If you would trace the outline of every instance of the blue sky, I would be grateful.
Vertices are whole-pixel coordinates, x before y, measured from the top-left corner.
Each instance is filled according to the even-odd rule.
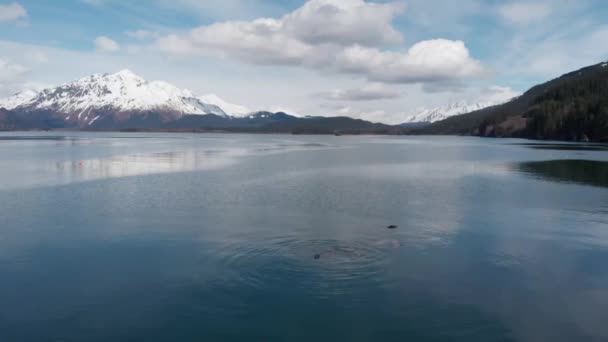
[[[347,115],[385,122],[398,122],[421,107],[432,107],[459,100],[484,101],[513,96],[535,84],[580,67],[608,60],[608,2],[601,0],[448,0],[367,1],[363,0],[150,0],[142,1],[98,0],[0,0],[0,97],[23,89],[54,85],[93,73],[114,72],[127,67],[147,79],[162,79],[201,94],[214,93],[227,100],[254,109],[280,109],[302,114]]]

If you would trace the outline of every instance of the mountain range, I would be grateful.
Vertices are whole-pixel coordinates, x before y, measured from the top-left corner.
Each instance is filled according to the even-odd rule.
[[[534,86],[522,95],[506,103],[446,119],[417,130],[417,134],[446,134],[473,135],[487,137],[516,137],[533,139],[608,142],[608,61],[568,73],[550,81]]]
[[[422,108],[415,114],[406,118],[402,125],[407,126],[429,124],[444,120],[450,117],[464,114],[504,103],[509,100],[500,100],[477,102],[472,103],[465,100],[464,100],[430,109]]]
[[[324,134],[343,132],[348,133],[387,133],[395,130],[390,126],[344,117],[335,118],[315,117],[298,117],[281,112],[275,113],[264,111],[253,112],[243,106],[232,104],[213,94],[198,96],[188,90],[181,89],[162,81],[147,81],[127,69],[111,74],[96,74],[73,81],[54,88],[49,88],[38,92],[26,90],[0,101],[0,129],[8,130],[31,129],[129,130],[173,130],[261,132],[317,133]]]
[[[199,96],[188,90],[180,89],[171,84],[161,81],[147,81],[129,70],[123,70],[113,74],[96,74],[76,80],[54,88],[50,88],[40,91],[26,90],[0,101],[0,107],[16,112],[38,124],[43,117],[45,125],[62,126],[84,129],[95,128],[111,129],[113,125],[123,126],[127,124],[149,127],[181,119],[184,115],[214,115],[224,118],[250,118],[255,112],[246,107],[230,103],[213,94]],[[406,119],[404,126],[427,124],[439,121],[449,117],[473,111],[499,103],[495,101],[472,103],[461,101],[456,103],[432,109],[421,109],[417,114]],[[155,119],[145,119],[154,112]],[[259,120],[263,116],[253,116]],[[158,121],[145,123],[141,120],[146,121]],[[234,122],[227,126],[234,126]]]
[[[214,95],[199,96],[162,81],[149,82],[127,70],[111,74],[97,74],[38,92],[27,90],[0,101],[0,130],[48,129],[213,131],[320,134],[446,134],[584,141],[608,141],[608,63],[599,63],[564,75],[548,82],[533,87],[522,95],[507,101],[489,101],[474,103],[463,101],[429,110],[425,109],[407,119],[403,125],[393,126],[346,117],[296,116],[281,112],[276,113],[264,111],[252,112],[246,107],[229,103]]]

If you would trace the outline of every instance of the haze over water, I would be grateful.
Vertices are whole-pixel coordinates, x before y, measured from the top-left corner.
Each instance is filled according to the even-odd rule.
[[[0,144],[0,341],[557,341],[607,341],[608,280],[608,152],[603,145],[544,144],[515,140],[444,137],[412,137],[85,133],[1,133]]]

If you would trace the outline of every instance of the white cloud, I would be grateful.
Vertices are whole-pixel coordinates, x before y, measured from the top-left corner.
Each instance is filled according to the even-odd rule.
[[[552,7],[550,3],[546,2],[512,2],[498,7],[498,14],[507,22],[514,25],[527,25],[532,23],[541,21],[551,15],[552,11]]]
[[[608,25],[596,27],[590,27],[586,24],[578,25],[565,25],[563,29],[554,31],[553,34],[539,41],[536,35],[530,37],[526,36],[519,36],[508,44],[505,49],[506,53],[502,55],[497,68],[501,70],[508,70],[507,75],[516,75],[520,78],[533,78],[535,83],[543,82],[574,70],[606,60],[608,53],[608,45],[604,43],[608,40]]]
[[[337,68],[344,72],[366,75],[369,79],[376,81],[400,83],[437,82],[467,78],[482,77],[486,71],[479,61],[472,58],[463,41],[454,41],[442,39],[433,39],[435,40],[422,41],[415,44],[406,53],[387,51],[382,51],[378,49],[355,46],[347,48],[338,56],[335,62]]]
[[[114,52],[120,50],[120,45],[115,41],[105,36],[100,36],[96,38],[94,42],[96,50],[100,51],[109,52]]]
[[[32,90],[38,92],[48,88],[55,87],[56,85],[44,82],[28,81],[29,82],[24,82],[19,84],[18,92],[23,90],[26,89]]]
[[[476,102],[485,102],[498,103],[507,101],[512,99],[521,95],[522,93],[513,89],[510,87],[506,87],[495,85],[493,85],[488,87],[482,88],[480,92],[480,96]]]
[[[168,53],[182,55],[211,55],[234,58],[254,64],[304,66],[310,68],[360,75],[373,81],[403,83],[430,82],[479,77],[483,75],[484,69],[479,61],[472,58],[464,42],[439,39],[424,41],[415,44],[406,52],[387,50],[379,47],[401,41],[401,35],[392,25],[393,18],[404,10],[404,6],[399,3],[371,3],[361,0],[311,0],[300,8],[278,19],[262,18],[251,21],[229,21],[198,27],[183,35],[170,35],[157,40],[156,47]]]
[[[25,8],[17,2],[13,2],[13,3],[5,5],[0,4],[0,22],[7,22],[16,21],[27,18],[27,12]]]
[[[19,91],[20,83],[23,77],[29,70],[28,68],[20,64],[11,62],[10,60],[6,59],[0,57],[0,96],[7,96]]]
[[[360,88],[342,89],[335,89],[317,94],[315,94],[315,97],[319,96],[327,100],[338,101],[368,101],[386,99],[395,99],[400,97],[401,93],[396,90],[379,83],[371,83]]]
[[[454,79],[452,80],[444,80],[431,83],[426,83],[422,84],[422,90],[427,93],[431,94],[450,93],[461,93],[466,89],[467,85],[463,80]]]
[[[208,55],[229,56],[257,64],[272,64],[295,65],[299,64],[314,57],[314,47],[281,34],[275,34],[274,23],[268,19],[260,19],[253,22],[243,23],[221,23],[195,29],[190,32],[187,36],[169,35],[158,40],[157,45],[160,49],[173,54],[192,55]]]
[[[27,72],[29,70],[25,66],[15,63],[13,63],[8,60],[0,58],[0,82],[8,82],[13,81]]]
[[[370,46],[401,42],[403,38],[399,32],[393,28],[392,23],[394,17],[403,12],[406,7],[401,3],[371,3],[360,0],[311,0],[295,11],[285,16],[277,22],[281,31],[287,35],[303,42],[312,44],[333,43],[344,45],[356,44]]]
[[[49,56],[45,53],[41,51],[28,51],[28,52],[24,54],[24,59],[31,63],[38,64],[43,64],[48,62],[49,60]]]

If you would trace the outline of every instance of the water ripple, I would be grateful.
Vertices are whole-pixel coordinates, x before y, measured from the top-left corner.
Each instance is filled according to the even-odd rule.
[[[247,286],[257,289],[280,288],[284,291],[306,291],[313,292],[321,296],[350,293],[368,288],[362,284],[371,285],[379,283],[383,277],[381,275],[389,259],[391,250],[400,246],[399,241],[389,240],[371,242],[365,241],[343,241],[328,239],[298,239],[291,237],[280,237],[278,238],[244,242],[225,245],[218,252],[220,266],[231,271],[226,281],[238,287]]]

